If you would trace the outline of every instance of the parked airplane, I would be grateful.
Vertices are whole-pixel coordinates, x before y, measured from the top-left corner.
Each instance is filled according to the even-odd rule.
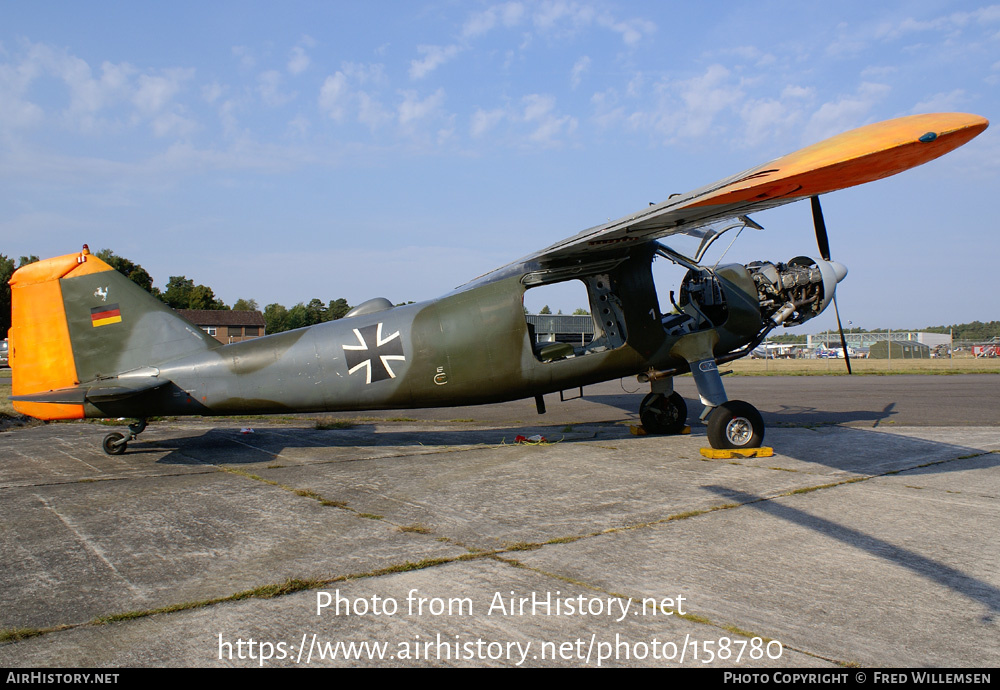
[[[673,390],[672,377],[691,371],[704,407],[708,441],[716,448],[760,447],[765,431],[760,413],[749,403],[727,398],[717,365],[750,354],[774,327],[800,324],[820,314],[834,299],[835,289],[848,270],[832,259],[818,195],[889,176],[933,159],[971,140],[989,125],[981,116],[951,113],[910,116],[865,126],[583,232],[493,271],[434,301],[395,307],[385,298],[366,301],[340,320],[229,345],[220,344],[87,251],[29,264],[12,276],[11,355],[15,409],[43,420],[123,416],[136,419],[128,434],[110,432],[102,443],[107,454],[121,454],[154,415],[227,415],[459,406],[534,397],[539,413],[544,412],[544,395],[633,374],[651,387],[638,409],[642,426],[651,433],[676,434],[686,425],[686,402]],[[747,214],[810,198],[820,257],[709,266],[701,262],[708,248],[724,233],[743,227],[761,228]],[[588,344],[537,343],[522,309],[525,292],[533,287],[574,280],[585,284],[596,334]],[[661,312],[650,267],[657,256],[688,270],[671,313]],[[699,243],[688,256],[658,240],[684,235]]]

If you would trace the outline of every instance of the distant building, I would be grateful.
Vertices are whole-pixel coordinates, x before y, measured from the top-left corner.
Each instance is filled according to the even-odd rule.
[[[553,342],[559,342],[582,346],[591,342],[595,336],[594,319],[589,315],[537,315],[531,314],[525,316],[534,343]]]
[[[265,322],[261,311],[201,310],[193,310],[181,309],[176,311],[184,318],[221,342],[226,344],[248,340],[265,335]]]
[[[897,341],[881,341],[871,344],[869,357],[873,359],[923,359],[930,358],[931,354],[931,349],[928,345],[915,341]]]
[[[849,348],[868,348],[876,343],[890,341],[894,342],[919,343],[932,349],[942,346],[951,347],[952,339],[950,334],[943,334],[909,331],[879,331],[854,333],[846,332],[844,336]],[[842,347],[839,332],[828,331],[807,336],[807,348],[814,348],[819,344],[823,344],[829,347]]]

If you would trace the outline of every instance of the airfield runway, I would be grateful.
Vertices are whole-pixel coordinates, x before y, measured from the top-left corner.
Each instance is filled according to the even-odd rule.
[[[759,667],[928,666],[993,667],[1000,665],[1000,377],[948,376],[726,378],[729,396],[750,401],[764,412],[773,458],[721,460],[703,459],[704,426],[677,437],[634,436],[629,432],[642,392],[632,379],[588,388],[584,399],[564,402],[547,395],[548,414],[538,417],[531,401],[462,409],[323,416],[323,429],[310,417],[268,420],[185,420],[155,423],[119,457],[99,451],[107,427],[93,423],[51,424],[0,433],[1,667],[240,666],[704,666]],[[689,377],[677,383],[695,419],[700,407]],[[514,444],[517,435],[544,434],[544,444]]]

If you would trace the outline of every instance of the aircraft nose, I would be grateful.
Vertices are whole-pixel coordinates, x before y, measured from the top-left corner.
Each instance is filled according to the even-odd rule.
[[[836,261],[830,261],[829,263],[833,271],[836,278],[837,283],[841,282],[846,276],[848,272],[847,267],[841,263]]]

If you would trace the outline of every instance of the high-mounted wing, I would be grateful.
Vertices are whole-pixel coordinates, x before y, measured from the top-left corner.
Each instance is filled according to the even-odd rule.
[[[545,266],[575,263],[594,255],[678,233],[685,233],[723,219],[732,218],[890,176],[934,159],[964,144],[986,129],[989,123],[984,117],[962,113],[941,113],[909,116],[872,124],[838,135],[733,176],[602,225],[593,227],[515,262],[538,262]]]

